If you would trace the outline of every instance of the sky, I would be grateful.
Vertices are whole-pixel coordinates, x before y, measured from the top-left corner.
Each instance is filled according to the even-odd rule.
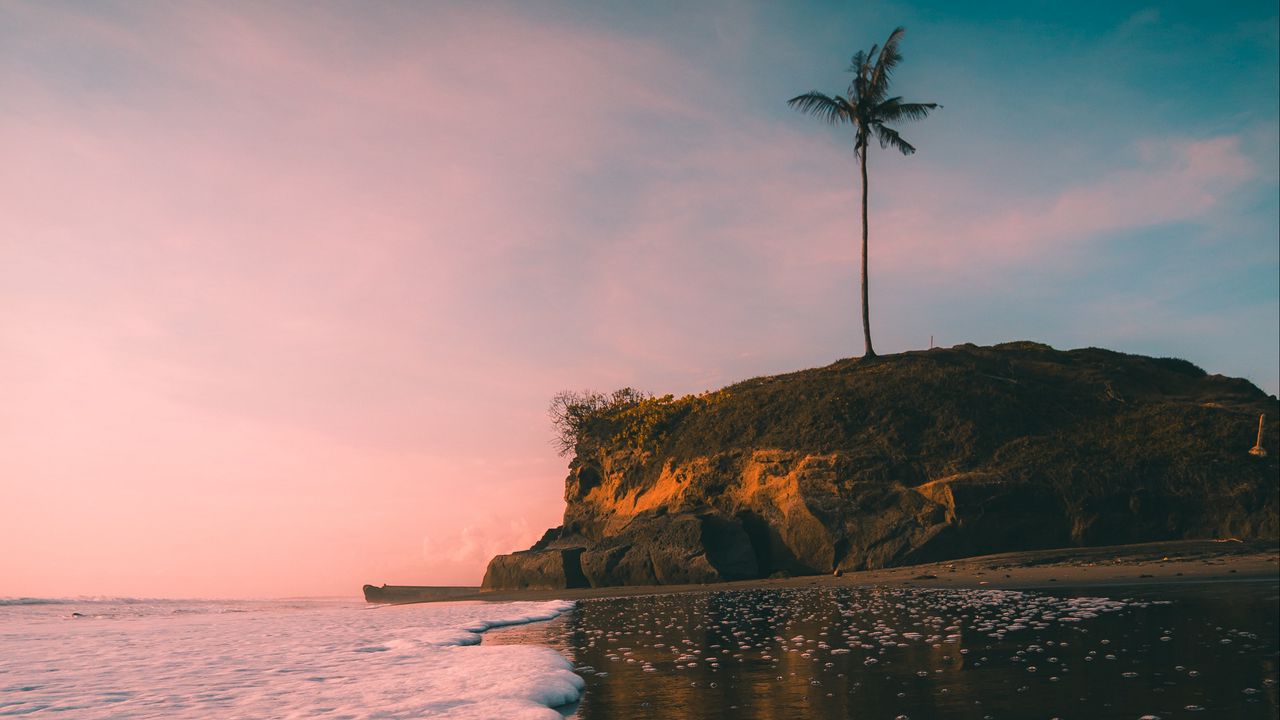
[[[909,100],[943,104],[931,118],[899,128],[920,152],[907,158],[873,147],[869,155],[871,319],[879,353],[1019,339],[1188,359],[1212,373],[1246,377],[1273,395],[1280,387],[1280,26],[1274,1],[1221,3],[1019,2],[692,3],[10,2],[0,12],[0,596],[266,597],[358,594],[360,584],[478,584],[490,555],[526,547],[561,518],[567,459],[557,455],[545,409],[556,391],[629,387],[678,395],[860,354],[858,184],[849,131],[791,111],[784,101],[810,89],[842,91],[849,56],[906,26],[895,90]]]

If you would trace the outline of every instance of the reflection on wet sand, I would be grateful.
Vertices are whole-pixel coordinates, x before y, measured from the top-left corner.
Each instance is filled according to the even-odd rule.
[[[566,654],[587,681],[587,692],[573,715],[586,720],[613,718],[975,717],[1006,718],[1051,716],[1142,717],[1222,716],[1269,719],[1277,714],[1277,586],[1271,582],[1229,586],[1189,586],[1108,598],[1010,591],[889,589],[799,589],[693,593],[581,601],[575,612],[545,625],[489,633],[484,642],[534,642],[550,644]]]

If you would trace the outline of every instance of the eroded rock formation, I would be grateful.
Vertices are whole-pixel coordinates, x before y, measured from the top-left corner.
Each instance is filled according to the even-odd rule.
[[[1004,551],[1191,538],[1275,538],[1279,533],[1276,456],[1251,457],[1259,413],[1280,417],[1278,402],[1245,380],[1208,375],[1186,361],[1131,356],[1093,348],[1064,352],[1030,342],[983,348],[970,345],[839,363],[823,368],[747,381],[702,398],[656,405],[647,436],[620,441],[585,438],[569,466],[564,521],[529,550],[493,558],[483,583],[486,589],[692,583],[882,567]],[[1273,423],[1263,444],[1275,451],[1280,434]]]

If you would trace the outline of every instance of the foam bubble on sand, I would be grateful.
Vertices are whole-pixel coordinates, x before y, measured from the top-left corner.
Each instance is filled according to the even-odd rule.
[[[562,716],[552,708],[577,701],[585,684],[564,657],[548,647],[521,645],[479,646],[480,632],[493,627],[551,619],[575,607],[572,602],[446,603],[372,608],[356,603],[235,603],[236,613],[179,613],[172,606],[144,616],[105,612],[73,618],[70,608],[38,610],[11,605],[0,612],[0,714],[89,718],[324,717],[545,719],[556,720]]]

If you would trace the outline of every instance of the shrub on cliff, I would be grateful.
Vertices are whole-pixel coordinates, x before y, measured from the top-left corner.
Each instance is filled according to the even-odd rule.
[[[588,438],[600,434],[603,426],[610,424],[610,418],[621,411],[652,398],[651,394],[628,387],[607,394],[591,391],[576,392],[572,391],[562,391],[553,397],[548,412],[555,430],[554,442],[561,456],[567,454]]]
[[[562,391],[553,397],[549,412],[555,432],[554,442],[562,456],[574,450],[580,454],[585,449],[611,446],[650,451],[663,440],[670,429],[692,411],[704,409],[723,399],[724,392],[687,395],[677,399],[671,394],[658,397],[626,386],[609,394],[592,391]]]

